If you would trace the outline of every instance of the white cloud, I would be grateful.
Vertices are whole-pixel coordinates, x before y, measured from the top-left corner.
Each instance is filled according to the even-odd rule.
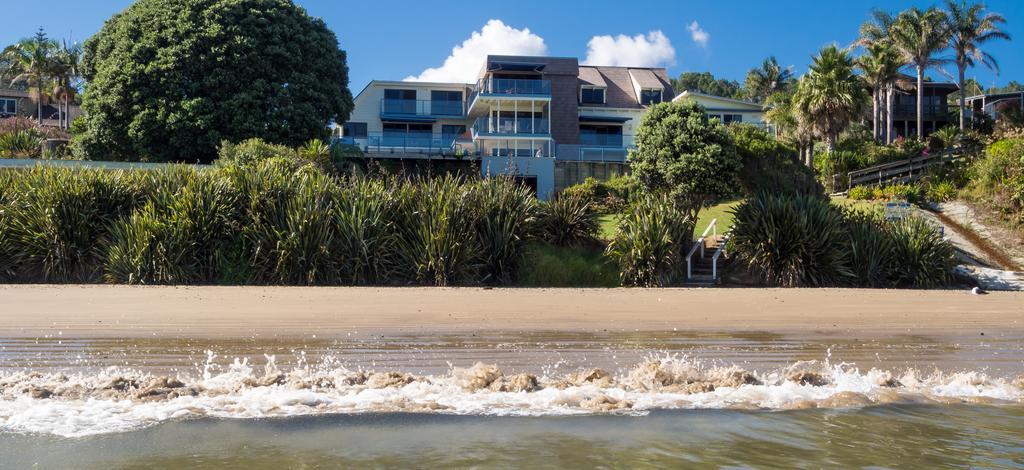
[[[670,40],[660,31],[650,31],[646,36],[641,34],[632,37],[622,34],[614,37],[610,35],[594,36],[588,43],[587,56],[584,63],[590,65],[650,67],[675,64],[675,51]]]
[[[702,47],[707,47],[710,38],[710,34],[706,32],[703,28],[701,28],[697,21],[693,21],[687,28],[691,32],[691,37],[694,42]]]
[[[506,25],[500,20],[492,19],[479,31],[474,31],[470,37],[452,49],[451,54],[440,67],[426,69],[420,75],[407,77],[404,81],[456,82],[469,83],[474,82],[488,54],[538,56],[547,55],[547,47],[542,37],[532,33],[528,28],[518,29]]]

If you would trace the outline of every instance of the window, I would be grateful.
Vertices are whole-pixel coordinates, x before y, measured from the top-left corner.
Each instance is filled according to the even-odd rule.
[[[580,104],[605,104],[605,89],[596,87],[582,87],[581,89]]]
[[[642,89],[641,92],[641,105],[650,105],[660,103],[662,102],[662,89]]]
[[[360,138],[367,138],[367,123],[361,122],[348,122],[343,124],[343,133],[345,137]]]
[[[13,99],[4,99],[0,98],[0,114],[7,114],[12,115],[16,114],[17,108],[17,100]]]
[[[608,147],[622,147],[623,143],[623,135],[621,126],[610,126],[580,125],[580,141],[582,145]]]
[[[390,89],[385,89],[385,99],[390,100],[416,100],[416,90]]]
[[[723,117],[722,122],[727,125],[733,123],[742,123],[742,115],[738,114],[724,114]]]
[[[454,116],[462,116],[464,112],[462,101],[462,93],[458,91],[431,90],[431,114],[435,115]]]
[[[466,125],[442,125],[442,131],[441,129],[442,139],[442,143],[446,144],[451,144],[455,140],[461,135],[466,132]]]

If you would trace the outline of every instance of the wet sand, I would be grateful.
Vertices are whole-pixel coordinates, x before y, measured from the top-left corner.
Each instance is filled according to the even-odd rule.
[[[462,333],[477,331],[763,331],[857,337],[866,333],[882,336],[916,334],[937,336],[1020,335],[1024,330],[1024,293],[997,292],[978,296],[965,291],[864,290],[852,289],[568,289],[218,287],[44,286],[0,285],[0,337],[34,337],[125,338],[138,337],[245,338],[338,337],[344,335]]]

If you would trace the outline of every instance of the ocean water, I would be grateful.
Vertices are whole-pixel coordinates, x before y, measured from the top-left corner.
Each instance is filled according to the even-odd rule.
[[[1016,332],[964,332],[940,337],[894,335],[853,338],[846,335],[751,332],[597,331],[503,331],[389,336],[365,331],[338,337],[200,339],[147,337],[77,338],[62,332],[47,338],[0,338],[0,468],[248,468],[413,467],[739,467],[1024,468],[1024,339]]]

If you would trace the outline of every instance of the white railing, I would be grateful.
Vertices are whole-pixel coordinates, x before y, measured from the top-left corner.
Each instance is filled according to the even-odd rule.
[[[726,253],[726,249],[731,237],[728,232],[723,238],[722,242],[717,249],[712,259],[712,279],[717,281],[717,266],[718,260],[722,254]]]
[[[686,258],[687,266],[687,280],[692,279],[692,256],[699,250],[700,252],[700,256],[703,260],[707,236],[709,232],[713,233],[713,239],[717,239],[717,219],[713,219],[695,243],[688,253]]]

